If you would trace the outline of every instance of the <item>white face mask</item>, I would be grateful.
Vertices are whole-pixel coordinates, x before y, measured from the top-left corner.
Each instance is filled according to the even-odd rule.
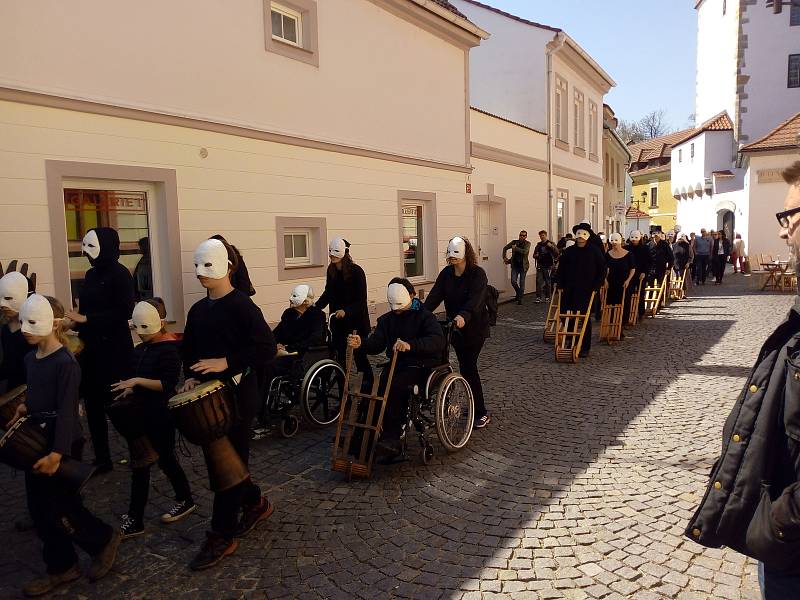
[[[393,283],[388,286],[387,293],[387,300],[391,310],[398,310],[406,308],[410,305],[412,301],[411,296],[406,287],[399,283]]]
[[[197,275],[207,277],[211,279],[223,279],[227,274],[229,266],[228,253],[226,247],[220,240],[214,239],[209,239],[202,242],[197,248],[194,253],[194,262]]]
[[[610,242],[613,244],[622,244],[623,238],[622,240],[622,236],[618,233],[615,233],[610,236]]]
[[[296,307],[302,305],[307,299],[310,300],[314,298],[313,289],[308,285],[302,284],[297,286],[293,289],[289,300],[292,307]]]
[[[33,294],[22,305],[20,311],[20,322],[22,332],[37,336],[47,336],[52,332],[55,320],[53,311],[49,302],[44,296],[37,294]]]
[[[84,237],[82,241],[82,252],[92,259],[97,259],[100,253],[100,244],[99,239],[95,230],[90,230]]]
[[[18,313],[28,294],[28,281],[26,277],[18,272],[13,271],[8,273],[0,279],[0,307],[6,307]]]
[[[641,240],[642,236],[641,232],[637,231],[633,231],[630,236],[630,240],[635,242]]]
[[[575,234],[575,237],[580,239],[587,240],[590,238],[590,233],[587,231],[582,229],[578,229]]]
[[[331,240],[329,244],[329,256],[340,258],[344,257],[346,252],[347,246],[343,238],[336,238]]]
[[[163,326],[163,322],[156,308],[152,304],[143,301],[137,303],[133,311],[132,318],[135,330],[137,334],[151,335],[159,333]]]
[[[461,259],[465,258],[465,249],[466,245],[464,240],[460,237],[455,237],[448,243],[446,258],[452,258]]]

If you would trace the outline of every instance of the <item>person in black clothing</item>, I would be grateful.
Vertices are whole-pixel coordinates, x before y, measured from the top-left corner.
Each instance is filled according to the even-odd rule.
[[[93,557],[88,574],[92,582],[104,577],[113,567],[120,539],[120,534],[95,516],[84,506],[80,493],[70,491],[52,477],[59,469],[63,457],[71,457],[79,460],[83,441],[78,413],[78,397],[81,372],[75,359],[64,346],[63,321],[64,307],[55,299],[34,294],[21,307],[20,314],[22,331],[28,343],[36,347],[36,351],[28,353],[25,358],[28,388],[25,402],[19,406],[9,426],[26,415],[35,423],[42,426],[50,442],[50,452],[33,465],[33,471],[25,473],[27,501],[30,514],[41,542],[46,574],[25,585],[22,592],[29,597],[44,595],[58,587],[81,578],[75,544]]]
[[[676,242],[674,243],[672,248],[674,260],[673,267],[676,275],[681,276],[686,268],[691,263],[691,247],[686,235],[682,233],[680,233]]]
[[[153,298],[154,294],[153,291],[152,270],[150,248],[149,237],[143,237],[137,242],[142,255],[134,269],[133,276],[136,301],[141,301]]]
[[[0,393],[11,390],[25,383],[24,357],[31,350],[23,335],[19,321],[19,311],[28,295],[29,285],[27,277],[19,272],[11,271],[0,278],[0,322],[4,322],[0,327]]]
[[[181,350],[186,380],[180,392],[191,390],[202,381],[217,379],[229,381],[236,375],[241,375],[240,381],[233,390],[235,401],[235,420],[227,436],[246,466],[249,460],[250,427],[259,406],[259,374],[276,354],[276,343],[261,311],[243,291],[233,288],[229,275],[237,269],[237,255],[229,245],[217,239],[209,239],[200,244],[194,254],[195,271],[201,284],[209,294],[194,304],[188,313]],[[274,508],[254,482],[249,478],[239,485],[215,494],[210,530],[199,552],[189,565],[194,570],[210,568],[239,547],[236,538],[247,534],[258,523],[271,515]]]
[[[653,260],[650,250],[647,245],[643,242],[643,237],[641,231],[635,230],[630,235],[629,243],[625,248],[633,255],[636,271],[633,281],[631,283],[631,293],[637,290],[642,279],[647,279],[651,269]],[[640,316],[644,315],[645,309],[645,294],[641,293],[638,309]]]
[[[215,239],[221,241],[229,246],[237,256],[238,266],[231,276],[231,283],[235,289],[237,289],[252,297],[256,294],[255,288],[252,284],[246,264],[242,255],[236,246],[229,244],[225,238],[219,234],[215,234],[208,239]]]
[[[556,246],[559,251],[563,251],[567,246],[568,241],[574,241],[573,235],[572,233],[568,233],[561,238],[558,242]]]
[[[661,231],[655,230],[652,235],[652,240],[649,246],[652,258],[652,264],[650,276],[650,282],[654,284],[660,284],[663,280],[665,276],[672,268],[674,261],[674,256],[670,244],[664,239],[664,235]]]
[[[485,428],[492,421],[486,407],[477,362],[485,341],[489,336],[489,317],[486,301],[488,281],[485,271],[477,264],[477,257],[473,248],[469,241],[460,237],[455,237],[450,240],[447,250],[448,265],[439,274],[433,287],[426,298],[424,304],[425,308],[433,313],[443,301],[447,318],[454,321],[457,331],[451,340],[459,362],[460,371],[472,389],[475,406],[475,429]]]
[[[726,233],[722,230],[713,233],[713,241],[711,255],[712,272],[715,278],[715,285],[721,285],[727,263],[731,252],[731,242],[727,238]]]
[[[588,225],[582,223],[573,227],[576,244],[564,250],[559,260],[558,275],[558,284],[561,291],[560,312],[574,311],[583,314],[590,309],[589,303],[592,292],[599,291],[606,277],[606,266],[604,256],[600,251],[598,246],[589,242],[592,232]],[[579,356],[587,357],[591,347],[591,318],[587,318],[587,326]]]
[[[175,452],[175,429],[170,420],[168,401],[174,395],[181,372],[181,363],[176,336],[167,332],[165,328],[166,310],[162,298],[153,298],[135,305],[132,317],[135,331],[143,342],[134,349],[128,379],[119,382],[112,386],[116,402],[131,396],[138,405],[146,422],[144,432],[158,456],[158,465],[169,481],[175,493],[175,503],[161,518],[162,523],[175,522],[192,513],[196,508],[186,475],[179,462]],[[131,496],[128,513],[122,517],[121,532],[123,538],[133,537],[144,532],[144,513],[149,494],[151,465],[137,466],[132,462]]]
[[[443,353],[446,343],[441,326],[432,313],[423,307],[415,297],[414,287],[406,278],[393,278],[387,287],[387,297],[390,311],[378,318],[375,330],[363,343],[360,335],[349,335],[347,344],[354,348],[363,348],[367,354],[373,355],[385,352],[390,361],[396,351],[398,356],[386,407],[379,447],[393,454],[400,453],[400,439],[406,413],[410,389],[415,385],[424,386],[431,369],[443,364]],[[390,371],[388,367],[382,371],[379,382],[379,394],[384,393]]]
[[[544,293],[544,300],[549,302],[552,288],[552,271],[559,253],[559,249],[548,238],[547,231],[541,230],[539,233],[540,240],[534,248],[533,257],[537,262],[536,285],[536,302],[540,302]]]
[[[110,390],[111,385],[123,378],[130,361],[133,344],[128,322],[134,305],[134,288],[132,276],[126,267],[118,262],[120,254],[120,242],[117,230],[102,227],[89,230],[83,239],[82,248],[92,266],[86,273],[77,308],[66,313],[67,325],[77,330],[84,347],[78,358],[82,369],[81,394],[84,401],[98,474],[107,472],[113,469],[110,455],[105,408],[112,398]]]
[[[330,264],[327,269],[325,290],[315,305],[320,309],[329,308],[330,314],[334,317],[331,322],[332,340],[338,361],[344,366],[348,335],[355,331],[362,337],[368,337],[371,327],[367,304],[367,290],[366,277],[362,268],[353,262],[349,251],[350,243],[341,238],[331,240],[329,247]],[[366,392],[371,391],[374,377],[370,363],[363,349],[359,349],[354,354],[354,360],[358,370],[363,374],[361,390]]]
[[[612,233],[610,237],[611,249],[605,254],[608,269],[607,276],[608,287],[606,299],[606,304],[611,305],[623,304],[623,323],[627,323],[630,305],[631,283],[635,275],[636,269],[633,255],[623,247],[623,239],[620,233]]]

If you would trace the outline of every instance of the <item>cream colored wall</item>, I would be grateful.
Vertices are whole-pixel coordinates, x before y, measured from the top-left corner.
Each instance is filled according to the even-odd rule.
[[[198,243],[213,233],[221,233],[242,251],[258,294],[253,298],[273,322],[285,307],[291,288],[302,281],[277,281],[275,216],[325,216],[329,237],[340,235],[351,241],[353,257],[367,272],[369,300],[384,304],[386,282],[400,272],[398,189],[435,192],[438,212],[439,262],[443,266],[443,251],[452,232],[473,231],[472,196],[465,193],[465,174],[303,148],[190,129],[0,101],[0,262],[16,258],[29,262],[38,275],[42,292],[53,293],[54,282],[44,166],[47,159],[169,168],[177,172],[184,297],[187,310],[203,293],[193,273],[192,252]],[[308,281],[321,293],[324,279]],[[200,158],[200,147],[208,150],[207,158]]]
[[[466,128],[465,51],[392,14],[368,0],[318,0],[319,32],[319,68],[264,50],[263,0],[220,2],[216,0],[143,0],[134,6],[100,0],[82,0],[66,4],[56,0],[31,0],[23,2],[0,2],[0,86],[202,119],[462,165],[466,162]]]
[[[624,215],[617,217],[613,211],[613,205],[617,203],[625,203],[625,185],[626,165],[630,159],[629,155],[624,152],[617,141],[604,130],[601,157],[604,183],[603,190],[603,200],[605,217],[604,224],[610,218],[620,221],[624,221]],[[608,159],[613,159],[613,163],[609,160],[609,178],[606,180],[606,154]],[[617,184],[616,176],[617,169],[620,173],[619,187]],[[624,230],[624,223],[620,225],[620,230]],[[612,163],[614,167],[614,172],[610,171]]]
[[[601,207],[603,200],[603,187],[601,186],[565,178],[554,175],[552,185],[556,196],[558,190],[567,190],[569,193],[569,198],[565,232],[571,232],[573,226],[577,224],[584,217],[576,214],[576,210],[575,197],[585,199],[585,218],[589,219],[591,199],[591,195],[596,195],[598,199],[597,231],[603,231],[603,217],[601,213]]]
[[[476,111],[470,110],[470,133],[472,142],[478,143],[540,160],[547,160],[547,138],[545,134],[536,132],[531,130]]]

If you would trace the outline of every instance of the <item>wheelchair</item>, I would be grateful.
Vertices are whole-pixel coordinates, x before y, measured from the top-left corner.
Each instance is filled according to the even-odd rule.
[[[294,413],[295,406],[300,405],[304,422],[310,427],[316,429],[330,426],[338,420],[344,389],[345,378],[344,370],[336,360],[331,339],[331,332],[328,326],[326,334],[326,345],[309,347],[305,353],[297,355],[291,363],[287,374],[277,376],[266,383],[263,403],[257,417],[260,428],[255,431],[256,440],[266,436],[268,431],[276,428],[281,436],[285,438],[293,437],[299,430],[300,420]]]

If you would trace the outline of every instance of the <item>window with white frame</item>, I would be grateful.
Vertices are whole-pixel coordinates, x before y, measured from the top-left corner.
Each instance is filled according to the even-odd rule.
[[[559,77],[556,77],[555,87],[554,110],[554,119],[555,135],[556,139],[564,143],[568,143],[568,101],[567,97],[568,87],[567,82]]]
[[[577,149],[585,149],[585,105],[584,94],[576,89],[574,95],[574,143]]]
[[[437,233],[436,216],[436,193],[415,191],[399,190],[398,195],[399,209],[400,213],[401,271],[403,276],[416,283],[433,280],[437,271],[436,237]]]
[[[800,26],[800,4],[793,3],[790,8],[790,26]]]
[[[679,149],[678,152],[678,161],[679,163],[682,162],[682,149]]]
[[[564,237],[566,232],[567,212],[568,192],[564,190],[558,190],[557,194],[556,211],[556,217],[557,221],[556,225],[557,237],[559,240]]]
[[[691,143],[690,146],[690,158],[693,159],[695,155],[695,147],[694,143]]]
[[[299,47],[303,47],[302,40],[302,14],[290,8],[276,3],[271,3],[271,14],[272,36],[273,38]]]
[[[598,212],[598,195],[590,195],[590,223],[593,229],[597,230],[598,226],[597,220]]]
[[[309,230],[289,230],[284,233],[284,257],[286,266],[307,266],[312,264],[311,233]]]
[[[589,125],[590,129],[589,134],[589,154],[592,156],[596,156],[598,151],[598,108],[596,103],[589,101]]]
[[[650,208],[658,208],[658,188],[657,183],[651,183],[650,192]]]
[[[609,154],[606,152],[604,155],[604,171],[605,175],[604,179],[607,183],[611,181],[610,175],[610,161]]]
[[[788,66],[788,88],[796,88],[800,87],[800,54],[789,55]]]

